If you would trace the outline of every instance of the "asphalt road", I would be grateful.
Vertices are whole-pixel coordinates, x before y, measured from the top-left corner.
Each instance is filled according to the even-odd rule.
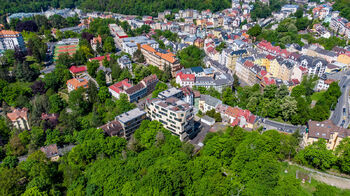
[[[203,142],[205,138],[211,127],[203,123],[201,123],[200,129],[196,136],[192,139],[189,142],[194,145],[198,145],[198,144]]]
[[[340,88],[342,93],[343,94],[339,97],[338,102],[334,111],[332,114],[331,119],[334,124],[338,126],[340,126],[347,127],[347,126],[349,123],[349,118],[348,120],[349,112],[349,104],[348,100],[350,87],[350,76],[348,75],[344,75],[341,79],[339,83]],[[345,107],[345,111],[344,113],[344,109]]]
[[[294,131],[298,129],[301,132],[299,133],[304,133],[306,127],[304,126],[296,126],[284,123],[282,123],[274,121],[268,119],[264,119],[262,123],[263,127],[267,129],[266,130],[272,129],[276,129],[276,130],[288,133],[294,133]]]

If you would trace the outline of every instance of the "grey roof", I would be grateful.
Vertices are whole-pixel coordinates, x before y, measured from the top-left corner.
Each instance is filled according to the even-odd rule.
[[[287,60],[285,60],[281,63],[284,64],[288,69],[292,69],[294,66],[295,65],[291,62]]]
[[[300,56],[297,60],[299,62],[303,62],[301,61],[306,60],[308,64],[311,64],[313,60],[313,57],[307,56],[308,55],[304,55]]]
[[[158,96],[158,97],[163,98],[168,98],[176,95],[180,93],[182,93],[182,91],[181,90],[174,87],[169,89],[168,89],[159,93]]]
[[[206,115],[201,118],[202,119],[210,123],[215,123],[215,119],[210,117]]]
[[[335,52],[329,51],[318,47],[318,48],[315,49],[316,52],[321,54],[333,57],[336,57],[337,55]]]
[[[200,100],[205,101],[206,104],[212,106],[212,107],[216,107],[218,104],[222,104],[222,101],[218,99],[208,95],[201,95],[201,96]]]
[[[327,66],[328,62],[327,61],[323,59],[317,58],[318,59],[314,59],[313,63],[308,67],[314,67],[318,64],[321,63],[322,65],[320,66],[324,67]]]
[[[112,73],[111,68],[107,68],[103,66],[99,66],[97,70],[97,72],[101,70],[106,73],[111,73],[111,71]]]
[[[214,79],[211,77],[196,77],[195,82],[195,83],[206,84],[213,84],[214,83]]]
[[[121,123],[125,123],[129,121],[144,115],[147,113],[145,111],[138,109],[140,108],[136,108],[134,109],[129,111],[115,117],[115,119],[120,121]]]

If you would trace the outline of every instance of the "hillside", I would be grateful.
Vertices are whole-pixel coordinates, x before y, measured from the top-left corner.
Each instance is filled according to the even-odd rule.
[[[4,3],[0,4],[0,14],[12,13],[21,12],[36,12],[47,9],[50,7],[59,8],[71,8],[78,7],[82,9],[98,11],[111,11],[117,13],[136,15],[151,15],[155,16],[159,12],[163,11],[167,9],[173,10],[176,9],[181,9],[194,8],[198,10],[209,9],[213,11],[218,11],[227,8],[231,6],[231,0],[193,0],[189,1],[183,0],[179,0],[175,1],[171,0],[98,0],[100,1],[92,0],[6,0]]]

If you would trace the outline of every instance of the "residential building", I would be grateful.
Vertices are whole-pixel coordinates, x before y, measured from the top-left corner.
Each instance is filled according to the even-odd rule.
[[[85,66],[78,66],[80,67],[75,66],[71,66],[69,70],[72,75],[74,78],[77,77],[81,76],[82,75],[87,73],[87,67]]]
[[[15,108],[17,109],[13,109],[12,112],[8,113],[7,114],[8,119],[11,121],[13,127],[17,128],[15,129],[25,130],[29,130],[30,128],[28,118],[28,109],[26,108],[21,108],[23,109]]]
[[[159,93],[158,96],[158,97],[162,99],[166,99],[171,97],[175,97],[179,99],[183,99],[184,94],[183,91],[174,87],[169,89],[168,89]]]
[[[111,33],[114,37],[115,41],[117,42],[119,46],[122,46],[123,39],[128,37],[128,36],[121,27],[120,27],[116,24],[109,24],[109,28]]]
[[[103,61],[106,60],[109,62],[110,60],[110,55],[108,54],[104,56],[99,56],[92,58],[89,59],[89,62],[97,61],[101,66],[103,65]]]
[[[90,42],[91,46],[94,51],[96,51],[97,45],[100,44],[101,49],[102,47],[102,39],[100,35],[97,36],[99,37],[94,37]]]
[[[21,50],[25,50],[25,45],[24,40],[20,32],[8,30],[0,30],[0,54],[6,50],[10,50],[9,49],[13,50],[17,48]]]
[[[251,86],[257,83],[258,81],[256,77],[256,73],[252,70],[254,66],[254,64],[252,61],[245,59],[239,59],[236,63],[235,70],[236,68],[235,72],[238,78],[242,81],[250,86]]]
[[[59,157],[58,149],[56,144],[50,144],[52,145],[45,146],[40,148],[40,149],[46,156],[48,158],[52,161],[58,161]]]
[[[127,95],[130,102],[137,102],[137,101],[151,93],[154,89],[159,80],[158,79],[155,75],[150,75],[142,80],[141,82],[133,86],[133,85],[129,83],[128,79],[126,79],[117,83],[113,85],[109,86],[109,91],[112,95],[114,98],[119,99],[121,93],[123,93]]]
[[[319,91],[326,90],[328,89],[330,84],[336,81],[332,80],[333,79],[326,79],[320,78],[318,81],[317,85],[316,86],[316,90]]]
[[[195,82],[195,78],[196,78],[194,74],[184,74],[181,70],[176,76],[176,83],[180,85],[181,86],[188,86],[192,87],[193,86]]]
[[[216,108],[219,104],[222,104],[222,101],[216,98],[212,97],[208,95],[201,95],[199,102],[199,111],[200,109],[203,113],[207,113],[206,112]]]
[[[132,63],[130,59],[127,55],[124,55],[117,60],[118,62],[118,63],[122,69],[126,68],[127,69],[131,72],[132,72]]]
[[[137,129],[140,127],[142,121],[146,119],[146,112],[137,108],[134,109],[129,111],[115,117],[115,120],[119,122],[122,128],[122,132],[121,137],[123,137],[128,140],[135,131]]]
[[[102,129],[105,134],[112,137],[115,136],[122,137],[123,135],[123,128],[121,124],[118,120],[108,121],[105,125],[103,125],[98,128]]]
[[[181,141],[187,140],[189,136],[193,133],[194,129],[194,120],[193,107],[189,104],[175,97],[170,97],[165,99],[155,98],[156,99],[147,100],[146,104],[146,108],[147,116],[152,120],[156,120],[162,123],[166,129],[170,130],[174,135],[179,136]]]
[[[206,115],[201,118],[201,122],[207,125],[212,126],[215,124],[215,119],[210,117]]]
[[[96,71],[97,74],[100,70],[104,72],[105,74],[106,84],[108,85],[112,83],[112,72],[111,68],[103,66],[99,66],[97,70]]]
[[[301,143],[305,146],[311,145],[312,143],[317,141],[322,138],[326,140],[326,144],[328,149],[330,150],[334,150],[339,144],[341,140],[345,138],[350,136],[350,130],[334,125],[332,121],[330,120],[326,120],[321,122],[315,121],[313,121],[309,120],[307,126],[307,130],[303,137],[303,142]]]
[[[191,104],[189,105],[194,105],[194,93],[192,89],[188,86],[186,86],[179,89],[183,92],[183,99],[185,102]]]
[[[141,82],[146,86],[146,95],[147,95],[151,94],[154,90],[156,86],[159,81],[159,80],[155,74],[148,76],[144,78]]]
[[[224,113],[221,113],[222,116],[227,118],[229,119],[228,123],[232,125],[230,126],[239,126],[243,128],[248,128],[252,129],[254,125],[256,118],[257,117],[248,110],[244,110],[240,108],[236,107],[227,106],[227,108]]]
[[[133,56],[134,53],[139,49],[141,45],[147,44],[153,48],[158,48],[159,46],[158,42],[157,42],[154,40],[152,40],[145,36],[138,36],[136,37],[132,37],[124,38],[122,44],[122,50],[127,53]]]
[[[164,71],[164,66],[170,66],[171,70],[173,76],[175,76],[177,71],[181,69],[181,67],[179,62],[176,58],[175,59],[176,55],[168,51],[160,49],[156,49],[146,44],[141,46],[141,51],[144,56],[147,63],[158,67],[160,70]]]
[[[68,93],[69,93],[74,90],[76,90],[81,87],[84,88],[88,88],[88,80],[84,78],[75,78],[68,80],[66,83],[68,89]]]
[[[119,99],[121,93],[122,94],[123,93],[127,95],[130,102],[136,102],[140,99],[146,96],[147,90],[146,86],[141,82],[136,85],[133,86],[133,85],[129,83],[128,79],[126,79],[124,80],[119,82],[113,85],[109,86],[109,91],[112,95],[114,97],[117,99]]]
[[[309,69],[308,70],[308,75],[310,76],[312,75],[320,77],[324,74],[327,67],[328,63],[326,60],[318,58],[314,58],[306,55],[302,55],[297,61],[300,63],[301,67]]]
[[[283,6],[282,6],[281,10],[282,12],[286,12],[295,13],[299,7],[298,5],[294,5],[288,4]]]
[[[235,70],[236,62],[239,58],[244,58],[248,56],[250,56],[249,55],[248,51],[244,49],[240,50],[236,50],[224,49],[222,52],[221,57],[219,63],[223,65],[232,70]]]
[[[133,86],[131,85],[133,84],[130,84],[128,79],[125,79],[108,87],[109,89],[109,91],[114,98],[119,99],[121,93],[125,93],[125,90]]]

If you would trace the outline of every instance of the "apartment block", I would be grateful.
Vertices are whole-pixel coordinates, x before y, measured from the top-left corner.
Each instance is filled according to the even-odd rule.
[[[20,32],[7,30],[1,30],[0,33],[0,53],[1,53],[6,50],[10,49],[14,50],[13,49],[17,48],[21,50],[23,50],[25,49],[25,45],[24,40]]]
[[[140,108],[136,108],[132,110],[131,110],[116,117],[115,120],[119,121],[123,129],[122,133],[122,137],[129,139],[130,137],[135,131],[137,129],[140,127],[141,123],[146,117],[146,112],[139,109]]]
[[[159,69],[164,71],[164,66],[170,66],[171,68],[172,76],[175,77],[177,71],[181,69],[181,67],[179,62],[176,58],[175,59],[176,55],[166,50],[158,49],[153,48],[149,45],[146,44],[141,46],[141,51],[144,56],[147,63],[151,65],[157,66]]]
[[[341,140],[347,137],[350,137],[350,130],[334,125],[332,121],[330,120],[326,120],[321,122],[313,121],[310,120],[307,125],[307,131],[304,135],[302,144],[305,146],[311,145],[312,143],[317,141],[322,138],[326,140],[326,144],[328,149],[330,150],[334,150],[339,144]]]
[[[184,101],[179,99],[175,97],[172,97],[164,99],[157,98],[146,101],[146,108],[147,116],[152,120],[156,120],[162,123],[166,129],[170,130],[174,135],[179,136],[181,141],[187,140],[189,135],[193,134],[194,128],[194,120],[193,107],[189,104]]]

